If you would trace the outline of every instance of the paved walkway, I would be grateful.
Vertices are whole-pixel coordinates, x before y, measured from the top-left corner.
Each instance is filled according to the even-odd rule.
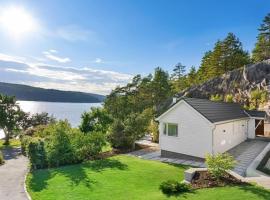
[[[238,145],[232,149],[228,151],[237,161],[237,164],[233,171],[240,175],[244,177],[245,175],[246,169],[265,147],[265,146],[269,143],[264,141],[258,140],[248,140]],[[129,153],[128,155],[130,155],[138,157],[143,159],[160,161],[163,162],[181,164],[193,166],[198,167],[206,167],[205,163],[192,160],[182,159],[178,159],[161,157],[161,155],[160,150],[156,147],[151,147],[149,148],[143,149]]]
[[[242,176],[243,176],[247,175],[245,174],[248,167],[252,162],[260,153],[265,148],[268,143],[268,142],[263,141],[259,140],[248,140],[238,145],[232,149],[227,152],[232,155],[237,161],[237,165],[236,166],[233,170],[234,171],[238,174]]]
[[[27,158],[21,155],[20,154],[20,149],[10,149],[8,150],[3,150],[3,152],[5,160],[5,164],[1,166],[0,167],[0,199],[3,200],[28,200],[27,196],[24,190],[24,182],[25,176],[27,172],[27,164],[28,166]]]
[[[183,159],[169,158],[161,157],[161,153],[159,149],[156,147],[152,147],[144,149],[143,149],[129,153],[127,154],[129,155],[138,157],[143,159],[150,160],[154,160],[167,163],[179,164],[188,165],[196,167],[205,167],[205,163],[192,160]]]

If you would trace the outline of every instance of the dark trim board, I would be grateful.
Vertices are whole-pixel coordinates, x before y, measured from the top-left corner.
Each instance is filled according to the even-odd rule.
[[[188,155],[174,152],[163,150],[161,150],[161,157],[170,158],[182,159],[186,160],[190,160],[199,162],[203,162],[206,160],[203,158],[201,158]]]

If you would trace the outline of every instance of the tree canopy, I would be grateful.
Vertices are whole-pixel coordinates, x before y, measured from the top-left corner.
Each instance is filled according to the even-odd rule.
[[[255,47],[253,51],[252,58],[255,62],[259,62],[268,59],[270,59],[270,13],[268,13],[265,17],[263,21],[263,22],[258,30],[259,30],[259,35],[258,33],[257,41],[255,45]]]
[[[20,127],[20,123],[22,119],[22,113],[23,113],[20,109],[19,105],[16,102],[16,101],[15,97],[11,96],[8,96],[0,94],[0,128],[3,129],[5,136],[5,145],[8,145],[10,137],[13,136]]]

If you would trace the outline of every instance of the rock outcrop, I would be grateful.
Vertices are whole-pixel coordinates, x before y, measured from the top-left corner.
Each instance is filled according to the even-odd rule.
[[[209,99],[213,95],[219,94],[224,96],[228,94],[232,94],[235,101],[245,106],[250,99],[252,90],[257,89],[268,91],[270,94],[270,59],[259,63],[251,64],[243,67],[224,74],[220,76],[207,81],[202,84],[191,87],[177,94],[176,97],[178,98],[186,96],[186,97],[201,98]],[[163,112],[173,103],[173,99],[171,98],[161,104],[157,109],[159,114]],[[258,109],[263,110],[268,114],[268,119],[270,122],[270,97],[268,101]]]
[[[232,94],[235,98],[238,95],[243,96],[241,97],[250,96],[251,91],[257,88],[262,89],[269,90],[270,76],[270,60],[262,62],[245,66],[242,68],[237,69],[210,80],[200,85],[194,86],[183,91],[178,94],[178,96],[185,96],[197,98],[208,98],[212,95],[219,94],[225,95],[228,94]]]

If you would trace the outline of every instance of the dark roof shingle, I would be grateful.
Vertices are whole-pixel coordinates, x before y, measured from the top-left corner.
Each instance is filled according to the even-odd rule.
[[[253,117],[257,118],[255,117],[261,118],[265,118],[266,114],[266,112],[264,111],[250,110],[245,110],[249,116]]]
[[[181,98],[185,101],[206,118],[213,123],[223,121],[230,120],[234,119],[247,118],[248,116],[244,111],[239,104],[234,103],[216,102],[205,99],[189,98]]]

